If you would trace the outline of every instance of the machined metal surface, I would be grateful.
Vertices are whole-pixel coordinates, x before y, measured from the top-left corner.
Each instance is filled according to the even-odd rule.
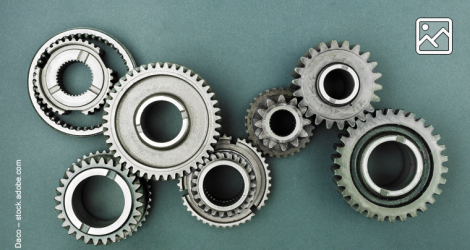
[[[333,179],[336,183],[339,191],[350,206],[360,213],[369,218],[374,218],[379,221],[388,220],[393,223],[396,219],[404,221],[407,216],[416,217],[418,210],[425,212],[427,203],[434,204],[433,194],[441,194],[438,184],[445,184],[445,179],[440,175],[449,171],[441,164],[447,161],[447,157],[440,154],[446,147],[442,145],[438,145],[439,135],[432,135],[433,126],[425,126],[424,119],[416,119],[414,113],[407,113],[402,110],[377,110],[371,114],[367,114],[364,121],[357,121],[357,128],[348,128],[348,134],[341,137],[343,144],[336,147],[337,155],[333,155],[334,164],[331,168],[335,175]],[[400,148],[403,154],[403,169],[397,178],[384,186],[375,184],[369,174],[368,163],[370,155],[375,148],[386,142],[395,142]]]
[[[60,33],[50,39],[38,50],[31,63],[28,75],[28,89],[31,102],[37,113],[48,125],[61,132],[69,135],[81,137],[97,135],[102,133],[102,128],[101,123],[91,127],[79,127],[66,123],[60,119],[60,114],[67,114],[68,111],[78,110],[86,114],[92,113],[103,104],[109,90],[111,78],[111,70],[107,69],[103,63],[100,50],[88,42],[82,40],[87,39],[101,41],[113,48],[122,58],[127,70],[136,67],[135,61],[127,49],[117,40],[104,32],[89,28],[78,28],[68,30]],[[71,96],[58,84],[57,77],[69,64],[77,61],[87,64],[93,73],[93,82],[88,91],[78,96]]]
[[[179,179],[179,186],[181,191],[187,190],[188,193],[183,196],[183,203],[192,214],[199,220],[212,226],[221,227],[231,227],[236,226],[249,220],[255,215],[255,211],[260,209],[264,205],[271,186],[268,165],[265,160],[257,150],[251,144],[239,139],[235,143],[231,143],[231,137],[222,136],[217,144],[215,152],[201,164],[200,168],[191,174]],[[223,200],[213,196],[204,186],[204,181],[208,172],[219,166],[228,166],[234,168],[242,176],[243,182],[243,189],[234,197]]]
[[[189,173],[198,167],[198,163],[202,163],[204,157],[208,157],[209,153],[213,151],[219,135],[220,121],[218,103],[213,92],[203,79],[193,72],[185,67],[169,63],[152,63],[135,69],[122,78],[115,86],[114,93],[110,93],[110,98],[105,105],[103,114],[106,141],[110,149],[116,157],[120,157],[122,162],[127,162],[126,166],[139,176],[154,180],[163,179],[174,179]],[[165,101],[174,104],[181,112],[183,124],[179,134],[174,139],[167,142],[156,141],[146,136],[138,118],[142,116],[143,111],[148,105],[158,101]]]
[[[305,53],[297,63],[297,67],[291,74],[295,78],[291,84],[291,88],[295,90],[294,96],[303,98],[298,107],[308,107],[305,117],[311,117],[315,115],[315,126],[325,120],[327,128],[331,128],[335,122],[339,129],[343,129],[346,121],[350,126],[354,126],[357,118],[361,120],[365,120],[365,112],[373,112],[374,109],[370,103],[379,101],[380,99],[373,92],[382,89],[381,85],[374,82],[381,77],[381,73],[374,73],[373,70],[378,63],[368,61],[369,56],[368,52],[360,53],[360,48],[358,44],[350,50],[349,46],[349,42],[345,41],[339,45],[337,41],[333,40],[326,44],[322,42]],[[332,96],[328,93],[327,89],[333,88],[333,92],[337,92],[338,97]],[[343,85],[340,90],[335,85],[339,78]]]
[[[304,116],[307,109],[306,107],[298,107],[297,98],[293,97],[292,92],[289,90],[280,88],[266,91],[255,98],[253,103],[250,104],[250,109],[247,110],[246,123],[247,131],[250,140],[256,146],[265,154],[278,157],[292,155],[297,152],[309,142],[314,127],[309,119]],[[273,124],[280,121],[272,121],[273,115],[279,112],[286,112],[293,118],[292,131],[285,131],[281,134],[273,130]]]
[[[92,243],[96,245],[103,244],[108,244],[119,241],[131,235],[141,226],[150,208],[150,194],[149,187],[145,180],[141,180],[127,170],[107,151],[91,154],[80,159],[67,170],[57,189],[57,196],[55,198],[57,205],[55,208],[59,214],[58,218],[63,222],[62,226],[71,234],[75,236],[77,240],[82,240],[86,243]],[[103,220],[96,218],[87,211],[83,204],[83,188],[89,178],[98,176],[106,177],[116,182],[122,192],[124,199],[124,207],[119,217],[114,220],[110,221]]]

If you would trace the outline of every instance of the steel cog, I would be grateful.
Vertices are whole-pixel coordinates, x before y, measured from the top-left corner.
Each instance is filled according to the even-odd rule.
[[[138,178],[127,170],[124,169],[117,159],[112,156],[108,151],[99,152],[93,153],[80,159],[67,170],[60,182],[55,199],[57,205],[55,208],[59,214],[58,218],[63,222],[62,227],[68,230],[68,233],[75,236],[77,240],[82,240],[87,244],[92,243],[95,245],[108,244],[118,242],[137,231],[138,227],[142,226],[142,222],[146,220],[146,216],[150,208],[150,187],[145,181]],[[130,215],[125,217],[125,222],[116,230],[102,235],[89,234],[90,226],[85,224],[85,221],[70,219],[72,213],[75,217],[75,212],[66,212],[68,205],[66,204],[66,193],[72,188],[68,186],[75,178],[85,172],[97,170],[106,169],[110,178],[114,176],[119,176],[126,184],[132,197]],[[78,228],[75,223],[82,225]],[[97,221],[99,219],[92,219]]]
[[[407,216],[416,217],[418,211],[426,211],[426,203],[435,203],[433,196],[442,192],[437,185],[445,184],[446,180],[440,175],[449,171],[441,164],[449,159],[440,153],[445,149],[445,145],[438,145],[439,135],[432,135],[433,126],[425,126],[424,119],[416,119],[414,113],[406,113],[402,110],[388,110],[377,110],[371,114],[367,114],[364,121],[357,121],[357,128],[348,127],[348,134],[340,137],[343,145],[336,145],[337,154],[332,156],[334,163],[330,169],[335,173],[333,178],[339,192],[343,198],[353,209],[367,217],[381,221],[388,220],[393,223],[397,219],[404,221]],[[414,145],[421,145],[424,150],[416,151],[430,155],[423,160],[429,159],[428,170],[421,175],[420,182],[410,191],[402,196],[388,197],[387,192],[373,193],[372,189],[364,189],[364,180],[356,178],[355,166],[357,161],[362,160],[362,156],[355,157],[355,152],[363,152],[361,148],[368,147],[366,143],[360,144],[368,138],[378,138],[380,134],[387,136],[398,135],[396,141],[403,143],[407,140],[411,141]],[[414,141],[396,131],[409,131],[407,133],[418,139]],[[374,134],[374,131],[382,131]]]
[[[344,128],[346,120],[350,126],[355,126],[356,119],[365,120],[365,112],[371,112],[375,111],[370,102],[378,102],[380,99],[373,92],[382,89],[382,86],[374,82],[381,77],[381,73],[374,73],[373,70],[378,63],[368,61],[369,56],[369,52],[360,53],[360,46],[357,45],[350,49],[348,40],[339,45],[335,39],[327,43],[321,43],[312,48],[304,54],[297,63],[297,68],[291,73],[294,78],[291,84],[291,88],[295,90],[294,97],[303,97],[303,100],[299,103],[299,107],[308,107],[306,118],[315,115],[315,125],[319,124],[325,119],[328,130],[335,122],[340,130]],[[348,73],[348,78],[351,83],[352,87],[344,87],[345,97],[334,98],[327,94],[325,89],[327,84],[326,79],[330,71]],[[346,94],[346,88],[350,88],[352,90]]]
[[[120,158],[122,162],[126,162],[126,167],[139,176],[147,179],[160,180],[175,179],[191,172],[198,168],[198,164],[212,152],[219,136],[220,122],[218,103],[209,85],[198,75],[185,67],[175,64],[159,62],[141,66],[131,71],[116,84],[104,107],[103,119],[104,135],[109,148],[116,158]],[[142,133],[134,122],[132,116],[119,116],[124,113],[122,103],[127,101],[129,109],[127,111],[132,113],[141,108],[150,98],[163,96],[182,108],[183,124],[187,118],[188,132],[179,137],[178,141],[169,146],[163,147],[151,145],[148,140],[144,140]],[[150,90],[145,89],[144,97],[140,95],[132,99],[124,99],[134,91],[141,91],[145,86],[140,89],[136,87],[144,80],[152,81],[154,88]],[[164,82],[158,80],[162,76],[172,79]],[[120,123],[127,125],[119,127]],[[195,134],[193,130],[200,131]],[[177,84],[171,81],[179,81]],[[190,104],[196,102],[195,106]],[[182,92],[180,88],[185,88]]]
[[[254,102],[250,104],[250,109],[247,110],[248,114],[245,117],[246,121],[245,125],[249,136],[249,140],[265,154],[278,157],[282,156],[286,157],[300,151],[300,149],[305,147],[310,140],[314,127],[309,119],[304,117],[307,107],[297,107],[297,98],[295,98],[290,90],[282,88],[278,89],[273,89],[265,92],[254,98]],[[289,113],[295,122],[293,130],[285,135],[278,135],[271,127],[272,125],[271,116],[278,111]]]

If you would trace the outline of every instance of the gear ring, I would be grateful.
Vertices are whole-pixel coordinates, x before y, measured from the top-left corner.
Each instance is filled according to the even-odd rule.
[[[68,39],[89,39],[103,42],[115,50],[120,56],[122,58],[127,70],[136,67],[136,64],[130,52],[117,40],[104,32],[90,28],[75,28],[60,33],[51,38],[45,43],[41,47],[35,55],[30,66],[28,76],[28,90],[31,102],[38,115],[50,126],[62,133],[73,136],[81,137],[92,136],[100,134],[103,132],[102,125],[100,124],[90,127],[79,127],[68,124],[60,120],[60,118],[54,115],[54,111],[47,107],[39,95],[38,90],[35,84],[36,70],[47,62],[48,55],[46,52],[47,49],[55,44]]]
[[[33,82],[39,95],[38,97],[49,109],[61,115],[68,111],[79,110],[85,115],[93,113],[103,105],[106,97],[110,90],[113,70],[107,68],[100,56],[105,52],[92,43],[79,39],[71,38],[67,38],[62,41],[52,44],[46,51],[49,57],[43,68],[37,67],[35,73]],[[69,65],[75,62],[81,62],[88,66],[92,72],[93,78],[92,84],[86,92],[76,96],[68,93],[61,84],[60,73]]]
[[[103,122],[105,138],[110,149],[116,157],[127,163],[126,167],[130,169],[139,176],[154,180],[163,179],[174,179],[188,173],[197,168],[197,164],[202,162],[204,157],[208,157],[213,150],[219,136],[220,120],[218,104],[214,94],[204,80],[190,70],[177,64],[161,63],[155,63],[144,65],[131,71],[116,84],[113,92],[104,107]],[[181,112],[183,123],[182,131],[175,140],[163,143],[154,141],[146,136],[141,126],[139,117],[141,117],[144,108],[152,103],[159,101],[167,101],[175,104]]]
[[[314,127],[311,123],[311,121],[303,116],[308,108],[305,107],[297,108],[297,98],[293,98],[292,91],[280,88],[269,90],[255,98],[253,103],[250,104],[250,109],[247,110],[246,122],[245,124],[250,141],[256,146],[265,154],[278,157],[282,156],[286,157],[300,151],[309,141]],[[280,135],[272,129],[272,118],[278,111],[290,114],[293,119],[293,129],[287,133]]]
[[[221,227],[233,227],[245,222],[255,215],[255,210],[259,210],[263,206],[268,198],[271,177],[269,175],[268,165],[265,160],[257,150],[249,143],[244,140],[238,139],[235,144],[230,143],[231,138],[224,135],[220,138],[215,151],[200,167],[200,169],[189,175],[179,179],[178,185],[181,191],[187,190],[188,194],[182,195],[183,203],[192,214],[199,220],[212,226]],[[221,200],[211,196],[204,187],[204,179],[206,174],[212,169],[222,165],[229,166],[238,170],[238,171],[244,179],[244,187],[240,194],[228,200]]]
[[[117,159],[112,157],[110,153],[103,151],[85,156],[72,165],[66,172],[60,182],[55,199],[57,205],[55,208],[59,214],[58,218],[63,222],[62,226],[66,229],[68,229],[68,233],[75,236],[77,240],[81,239],[86,243],[92,243],[95,245],[104,244],[104,245],[119,241],[131,235],[140,227],[148,214],[150,207],[150,188],[145,180],[141,180],[127,170],[123,170],[123,166],[119,164]],[[119,185],[124,196],[124,209],[120,216],[112,222],[104,221],[94,217],[86,211],[81,202],[81,196],[73,195],[82,191],[83,185],[89,177],[98,176],[107,177],[115,181]]]
[[[341,136],[342,145],[337,145],[336,150],[339,154],[333,155],[334,164],[331,168],[335,175],[333,179],[346,202],[357,211],[369,218],[374,218],[379,221],[388,220],[393,223],[397,218],[403,222],[407,216],[416,217],[418,210],[425,212],[427,203],[434,204],[433,194],[441,194],[438,184],[445,184],[445,180],[441,175],[449,170],[441,164],[447,161],[447,157],[440,154],[446,147],[437,143],[441,136],[432,134],[433,126],[424,127],[424,119],[415,119],[414,113],[406,113],[402,110],[377,110],[372,114],[367,114],[365,121],[357,121],[357,128],[348,128],[349,136]],[[401,175],[390,184],[384,187],[379,187],[371,179],[368,173],[367,166],[368,157],[376,146],[387,141],[395,141],[411,152],[405,155],[405,165]]]
[[[297,79],[292,81],[291,88],[295,90],[294,97],[303,97],[303,100],[299,103],[299,107],[309,107],[305,115],[307,117],[315,116],[315,125],[319,124],[325,119],[327,129],[332,127],[335,122],[340,130],[344,128],[346,120],[350,126],[355,126],[356,119],[365,120],[365,111],[373,113],[374,109],[369,102],[377,102],[380,100],[373,92],[382,89],[382,86],[374,82],[381,77],[381,73],[374,73],[373,70],[377,64],[376,62],[367,62],[370,54],[367,52],[361,54],[359,44],[350,50],[348,40],[339,45],[335,39],[326,44],[322,42],[304,54],[297,63],[297,68],[292,72],[292,76]],[[342,83],[343,87],[331,86],[338,82]]]

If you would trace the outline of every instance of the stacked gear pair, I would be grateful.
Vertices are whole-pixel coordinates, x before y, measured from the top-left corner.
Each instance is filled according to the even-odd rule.
[[[446,147],[436,144],[441,136],[432,134],[433,126],[426,127],[423,119],[416,119],[414,114],[398,110],[375,110],[370,103],[380,101],[374,92],[383,88],[376,81],[382,74],[373,72],[377,62],[368,62],[369,52],[361,53],[358,44],[351,49],[347,40],[341,44],[333,40],[327,43],[321,43],[307,51],[299,61],[292,75],[295,79],[290,86],[291,90],[275,89],[259,95],[251,105],[246,118],[247,132],[251,141],[260,148],[264,154],[278,157],[291,155],[303,148],[308,141],[313,128],[309,119],[318,125],[324,120],[328,129],[336,123],[340,130],[349,125],[346,135],[341,136],[342,144],[335,146],[338,153],[332,156],[334,164],[331,168],[335,175],[333,179],[343,197],[355,210],[369,218],[374,218],[379,221],[388,220],[392,223],[397,219],[404,221],[407,216],[416,217],[417,210],[426,211],[426,203],[434,203],[433,195],[442,193],[437,185],[445,183],[445,179],[440,176],[448,170],[441,165],[448,159],[440,154]],[[404,167],[396,179],[384,185],[375,183],[369,172],[369,158],[374,149],[385,142],[395,142],[404,155]],[[276,113],[284,112],[289,114],[283,121],[275,120]],[[276,131],[276,126],[285,121],[291,126],[284,126],[284,130]],[[286,106],[286,97],[290,105]]]

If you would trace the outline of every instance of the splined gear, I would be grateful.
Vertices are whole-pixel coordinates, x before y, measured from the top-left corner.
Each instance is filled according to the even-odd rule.
[[[45,50],[48,57],[42,68],[37,66],[33,82],[38,92],[38,97],[46,107],[59,114],[62,115],[66,112],[76,110],[80,111],[84,114],[94,113],[94,111],[100,109],[104,102],[110,90],[113,70],[107,69],[101,57],[105,52],[89,41],[73,38],[66,38],[55,43]],[[92,84],[88,90],[84,93],[79,95],[71,95],[64,87],[62,82],[61,75],[65,69],[71,64],[77,62],[81,62],[88,66],[92,72],[93,78]]]
[[[259,210],[263,206],[268,198],[271,177],[269,175],[268,165],[260,153],[251,144],[239,139],[235,143],[231,143],[231,137],[223,136],[219,139],[216,147],[216,151],[200,165],[198,170],[180,179],[178,184],[181,191],[187,190],[188,193],[183,196],[183,203],[192,214],[199,220],[212,226],[221,227],[233,227],[245,222],[255,215],[255,210]],[[206,188],[204,182],[207,175],[210,171],[219,166],[228,166],[236,169],[243,179],[244,187],[235,197],[227,199],[220,199],[211,194]]]
[[[68,233],[75,236],[77,240],[82,240],[86,243],[92,243],[96,245],[113,243],[132,235],[133,232],[136,232],[138,227],[142,226],[142,222],[146,220],[146,216],[150,207],[150,188],[145,180],[138,178],[123,167],[109,152],[103,151],[85,156],[72,165],[66,172],[60,182],[55,199],[57,205],[55,208],[59,214],[58,218],[63,222],[62,227],[68,230]],[[121,189],[124,196],[124,207],[120,216],[115,221],[106,221],[96,218],[87,211],[82,202],[82,197],[83,187],[87,179],[96,176],[106,177],[115,181]]]
[[[445,179],[440,175],[449,171],[441,164],[447,161],[447,156],[442,156],[441,152],[446,149],[444,145],[438,145],[439,135],[432,135],[433,126],[426,127],[423,119],[416,119],[414,113],[406,113],[402,110],[377,110],[371,114],[367,114],[364,121],[357,121],[357,128],[348,128],[348,135],[340,137],[343,145],[336,145],[337,154],[332,156],[334,164],[331,168],[335,175],[333,179],[336,183],[339,191],[350,206],[360,213],[370,218],[374,218],[379,221],[388,220],[393,223],[397,218],[403,222],[407,216],[417,217],[417,210],[426,211],[426,202],[431,204],[435,202],[433,194],[441,194],[438,184],[445,184]],[[369,174],[368,165],[368,160],[371,153],[377,146],[386,142],[395,142],[402,151],[404,158],[404,165],[401,174],[390,183],[382,185],[374,182]]]
[[[213,92],[204,80],[192,71],[180,65],[168,63],[152,63],[136,68],[130,72],[117,83],[104,108],[103,118],[104,134],[110,150],[123,161],[127,163],[126,167],[130,169],[139,176],[155,180],[161,179],[166,180],[175,178],[189,173],[194,169],[213,151],[219,135],[220,121],[218,103]],[[174,104],[181,112],[183,124],[179,134],[169,142],[159,142],[147,136],[142,127],[141,120],[145,108],[157,101],[165,101]]]
[[[250,109],[247,110],[246,123],[247,131],[249,138],[255,146],[259,147],[264,154],[278,157],[282,156],[286,157],[300,151],[309,141],[314,127],[309,119],[304,117],[307,107],[297,107],[297,98],[293,97],[292,92],[289,90],[280,88],[266,91],[255,98],[253,103],[250,104]],[[292,119],[281,121],[275,119],[275,115],[282,115],[282,113]],[[286,123],[291,128],[281,127],[275,127],[281,123]]]
[[[346,120],[351,127],[355,125],[356,117],[363,121],[365,118],[365,111],[370,112],[375,111],[370,102],[377,102],[380,100],[373,92],[382,89],[381,85],[374,82],[381,77],[381,73],[374,73],[373,70],[377,64],[376,62],[368,62],[369,52],[361,53],[359,45],[357,45],[350,50],[348,40],[339,45],[334,39],[326,44],[322,42],[304,54],[297,63],[297,68],[292,72],[292,76],[297,79],[292,81],[291,88],[295,90],[294,97],[303,97],[299,104],[299,107],[308,107],[306,118],[315,115],[315,126],[325,120],[327,128],[331,128],[335,122],[339,129],[344,129]]]
[[[33,106],[38,114],[48,125],[61,132],[69,135],[81,137],[97,135],[102,133],[102,125],[98,124],[90,127],[77,127],[60,120],[60,114],[67,114],[67,111],[74,110],[79,110],[86,114],[92,113],[101,107],[109,91],[113,78],[110,71],[105,67],[101,60],[102,51],[85,40],[94,40],[102,42],[114,49],[122,58],[127,70],[136,66],[134,59],[127,49],[117,40],[104,32],[89,28],[78,28],[65,31],[56,35],[50,39],[38,50],[31,63],[28,75],[28,89],[30,98]],[[76,61],[81,61],[86,63],[93,72],[93,83],[89,90],[82,95],[78,96],[71,96],[63,89],[60,81],[61,75],[67,66]],[[77,54],[75,49],[82,49],[84,53]],[[73,50],[69,50],[70,46],[74,48]],[[88,105],[83,106],[84,103],[88,103]],[[41,78],[46,77],[47,81]],[[48,70],[44,69],[47,65]],[[92,97],[96,94],[96,98]]]

